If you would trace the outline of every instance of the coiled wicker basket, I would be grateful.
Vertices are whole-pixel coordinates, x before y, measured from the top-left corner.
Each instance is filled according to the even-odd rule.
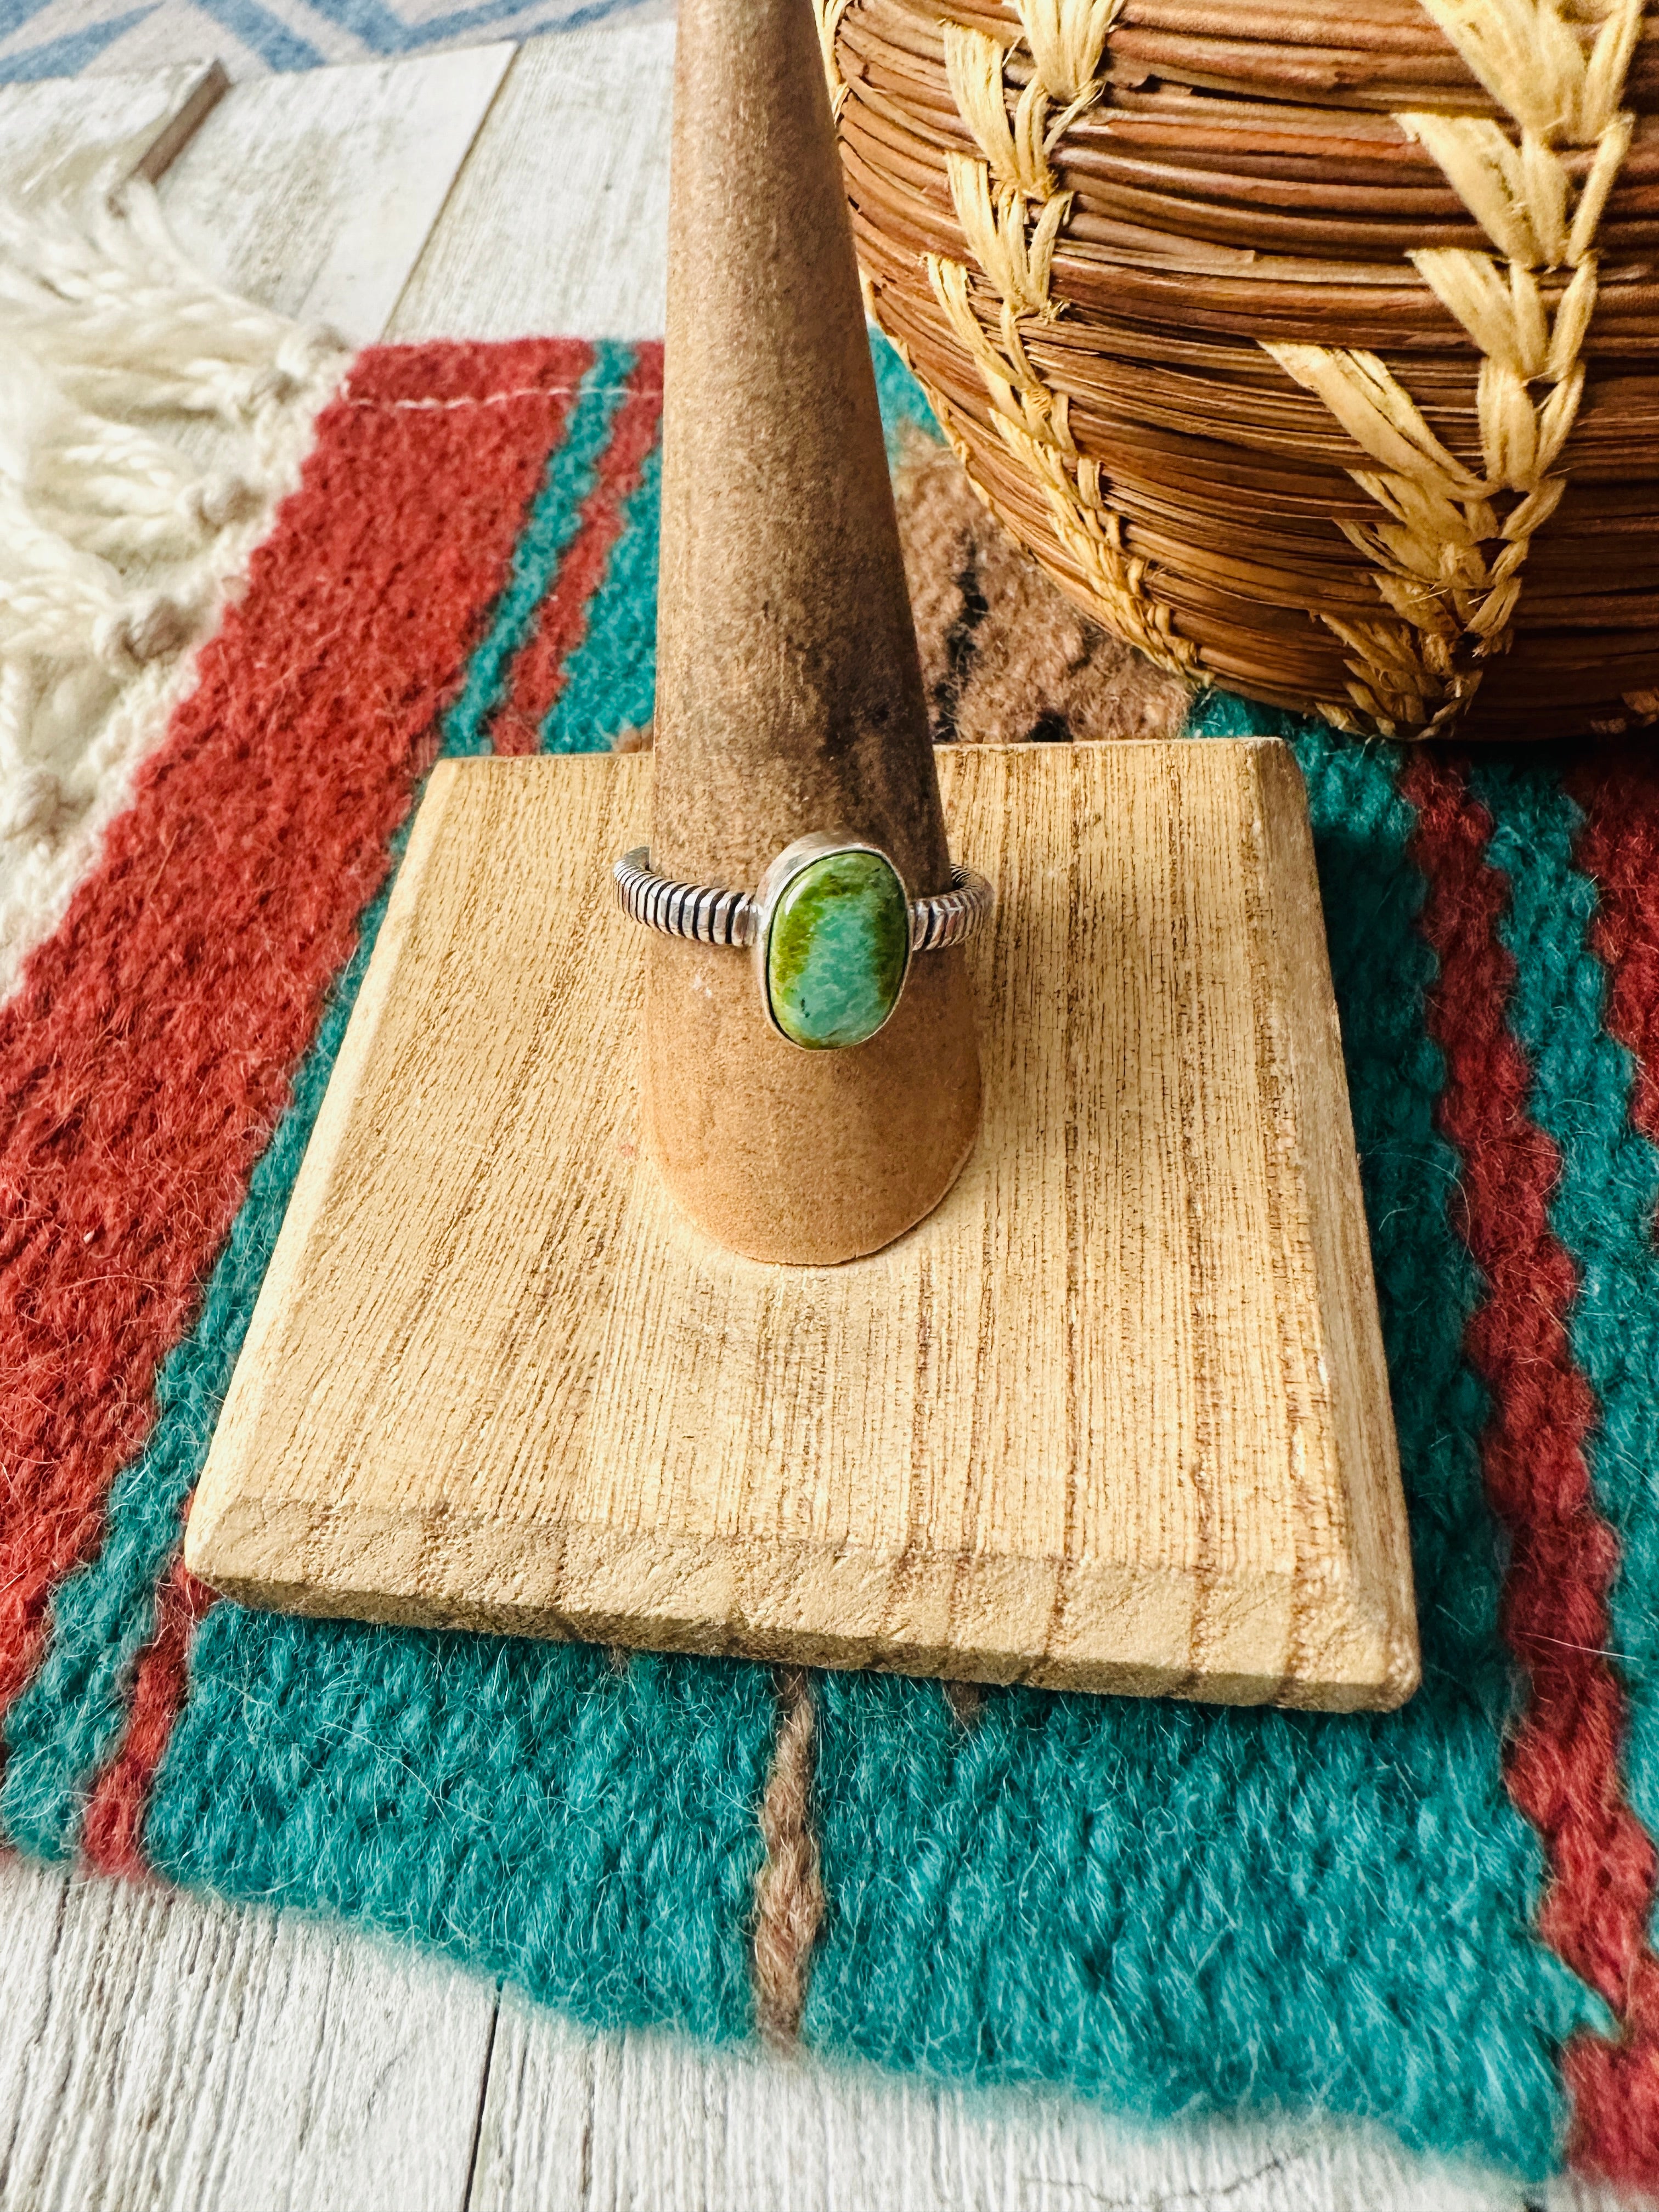
[[[1627,728],[1659,718],[1659,37],[1639,0],[816,0],[870,309],[923,382],[981,495],[1071,596],[1162,665],[1368,734],[1528,737]]]

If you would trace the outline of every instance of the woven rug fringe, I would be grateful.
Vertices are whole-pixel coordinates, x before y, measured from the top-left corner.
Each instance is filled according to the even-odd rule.
[[[15,986],[25,956],[55,925],[105,823],[125,799],[133,769],[191,678],[191,648],[212,632],[228,594],[298,475],[315,416],[345,365],[343,342],[236,298],[191,264],[168,232],[152,187],[137,180],[112,191],[107,182],[76,204],[0,207],[0,998]]]

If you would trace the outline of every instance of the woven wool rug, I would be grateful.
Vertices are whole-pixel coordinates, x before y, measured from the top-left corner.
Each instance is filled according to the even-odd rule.
[[[409,0],[14,0],[0,15],[0,82],[30,82],[85,72],[132,71],[209,53],[218,56],[238,81],[264,70],[295,71],[327,64],[405,57],[618,21],[651,21],[671,11],[672,0],[474,0],[458,9],[409,4]]]
[[[78,453],[142,451],[109,419],[111,359],[150,360],[165,314],[112,337],[95,282],[10,296],[58,364],[31,402],[52,483],[4,453],[0,526],[0,1669],[4,1836],[23,1852],[342,1916],[504,1976],[585,2021],[771,2039],[958,2079],[1058,2082],[1132,2113],[1286,2107],[1382,2119],[1411,2143],[1542,2177],[1563,2165],[1659,2188],[1659,1970],[1652,1944],[1659,1804],[1659,762],[1604,748],[1500,757],[1367,748],[1212,695],[1190,709],[1199,733],[1282,730],[1308,781],[1413,1534],[1425,1684],[1400,1713],[1341,1718],[937,1685],[263,1616],[213,1599],[179,1564],[183,1516],[369,951],[422,776],[435,757],[638,744],[652,709],[660,351],[570,340],[380,349],[355,358],[256,316],[201,392],[203,331],[130,395],[137,416],[189,400],[241,442],[214,490],[146,447],[148,538]],[[924,661],[941,738],[1063,741],[1171,729],[1188,703],[1060,602],[981,512],[892,356],[881,359]]]

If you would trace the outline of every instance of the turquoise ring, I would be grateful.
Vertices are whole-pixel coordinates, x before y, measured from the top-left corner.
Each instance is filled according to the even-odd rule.
[[[632,919],[660,933],[690,940],[751,950],[758,995],[769,1025],[791,1043],[805,1049],[844,1049],[863,1043],[878,1033],[897,1009],[914,955],[963,942],[982,925],[994,903],[990,884],[971,870],[954,868],[951,890],[927,898],[910,898],[897,864],[881,848],[864,841],[813,834],[796,840],[773,860],[753,893],[678,883],[654,872],[644,846],[623,854],[613,869],[619,902]]]

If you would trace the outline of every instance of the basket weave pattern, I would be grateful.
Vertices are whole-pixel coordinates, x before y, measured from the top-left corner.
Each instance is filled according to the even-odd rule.
[[[1073,597],[1165,669],[1382,736],[1528,736],[1627,727],[1659,718],[1659,39],[1639,0],[816,0],[871,312],[922,381],[980,494]]]

